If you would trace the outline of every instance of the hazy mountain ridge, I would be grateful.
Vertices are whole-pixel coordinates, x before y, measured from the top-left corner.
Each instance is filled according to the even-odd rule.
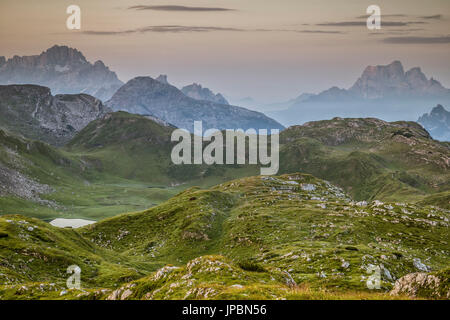
[[[351,88],[345,89],[334,87],[291,104],[287,110],[283,110],[268,112],[270,116],[286,125],[294,125],[306,122],[333,118],[337,116],[348,118],[370,117],[379,118],[387,121],[408,120],[415,120],[426,111],[426,105],[450,103],[450,89],[445,88],[436,80],[432,78],[428,79],[421,69],[416,67],[405,72],[403,66],[400,61],[395,61],[388,65],[368,66]],[[280,108],[285,108],[285,104],[280,104]]]
[[[207,88],[203,88],[200,84],[194,83],[186,86],[181,89],[181,90],[184,94],[194,99],[200,100],[204,100],[227,105],[229,104],[227,100],[219,93],[215,94],[209,89]]]
[[[97,61],[93,64],[89,63],[81,52],[75,49],[64,46],[58,46],[56,45],[38,55],[28,56],[15,56],[7,60],[3,57],[0,57],[0,84],[35,84],[49,87],[53,94],[74,94],[83,93],[92,95],[104,101],[110,98],[119,87],[124,84],[116,77],[118,76],[107,68],[101,60]]]
[[[380,65],[376,66],[368,66],[364,71],[362,75],[348,91],[351,94],[357,97],[367,99],[376,99],[392,97],[400,97],[413,96],[417,97],[430,96],[443,96],[450,95],[450,89],[446,89],[437,81],[432,78],[428,79],[418,66],[405,72],[400,61],[395,61],[390,64],[385,66]]]
[[[442,105],[438,105],[432,109],[430,113],[427,113],[418,118],[418,122],[425,127],[435,139],[443,141],[450,141],[450,112],[445,109]]]
[[[251,128],[258,129],[284,129],[284,127],[272,119],[259,112],[251,111],[241,107],[225,105],[203,100],[198,100],[188,97],[177,88],[166,83],[155,80],[150,77],[138,77],[129,81],[117,91],[111,99],[106,104],[115,111],[121,110],[136,114],[149,115],[156,117],[172,124],[178,127],[192,131],[194,121],[203,121],[203,125],[204,129],[210,128],[223,129],[236,129],[240,128],[245,129]]]

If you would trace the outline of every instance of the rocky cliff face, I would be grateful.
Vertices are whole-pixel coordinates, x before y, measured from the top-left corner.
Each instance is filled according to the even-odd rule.
[[[287,126],[300,124],[305,122],[329,119],[336,117],[351,118],[377,118],[389,121],[407,120],[414,121],[426,111],[425,106],[450,103],[450,89],[445,88],[437,81],[432,78],[428,78],[418,67],[405,71],[400,61],[395,61],[388,65],[368,66],[353,86],[348,89],[333,87],[320,93],[295,102],[285,110],[271,112],[267,114]]]
[[[184,94],[194,99],[200,100],[204,100],[213,102],[221,104],[229,104],[227,100],[219,93],[215,94],[209,89],[208,88],[204,88],[200,85],[195,83],[192,84],[184,87],[181,90]]]
[[[192,130],[194,121],[203,121],[203,128],[229,129],[238,128],[246,129],[250,128],[259,129],[283,129],[283,126],[261,113],[248,110],[244,108],[215,103],[210,101],[198,100],[189,97],[175,87],[153,79],[149,77],[138,77],[131,80],[118,90],[106,104],[115,111],[125,111],[137,114],[154,116],[178,127]]]
[[[28,56],[15,56],[7,60],[3,57],[0,57],[0,84],[35,84],[49,87],[53,94],[72,94],[83,93],[92,95],[104,101],[110,98],[119,87],[123,84],[117,77],[115,73],[109,70],[102,61],[97,61],[93,64],[87,61],[80,51],[64,46],[55,46],[38,55]]]
[[[430,133],[432,137],[438,140],[445,141],[450,141],[450,112],[445,109],[442,105],[437,105],[431,112],[427,114],[427,113],[422,116],[417,121],[424,126]]]
[[[368,100],[377,99],[402,98],[410,99],[412,97],[424,98],[450,96],[450,89],[445,88],[437,81],[432,78],[428,79],[418,66],[405,72],[401,61],[395,61],[388,65],[368,66],[352,87],[348,89],[341,89],[337,87],[333,87],[316,95],[312,95],[309,99],[300,102],[315,101],[319,101],[323,102],[330,101],[342,101],[360,99]]]
[[[52,96],[49,88],[32,85],[10,85],[8,86],[0,86],[0,127],[28,138],[43,141],[55,145],[62,145],[69,141],[75,134],[86,126],[90,122],[100,117],[110,111],[104,106],[101,101],[91,96],[85,94],[67,95],[60,95]]]
[[[428,80],[421,69],[417,67],[405,72],[400,61],[395,61],[388,65],[370,66],[366,68],[362,75],[349,90],[350,93],[358,97],[368,99],[374,99],[406,96],[410,95],[422,97],[423,96],[448,95],[450,91],[442,86],[440,83],[432,78]]]

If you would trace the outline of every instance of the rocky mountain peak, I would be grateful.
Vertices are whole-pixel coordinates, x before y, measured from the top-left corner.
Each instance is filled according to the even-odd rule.
[[[155,117],[181,128],[192,130],[194,121],[202,120],[204,129],[214,128],[218,129],[241,128],[245,130],[249,128],[280,129],[284,129],[280,124],[260,113],[234,106],[226,105],[204,100],[195,99],[188,96],[174,86],[160,82],[150,77],[136,77],[121,87],[107,103],[110,108],[115,111],[126,111],[133,114],[148,115]]]
[[[437,106],[432,109],[430,113],[423,114],[418,120],[418,121],[431,135],[434,139],[444,141],[450,141],[450,112],[445,109],[442,105],[438,104]]]
[[[169,84],[168,80],[168,76],[166,75],[161,74],[161,75],[158,76],[155,80],[165,84]]]
[[[11,84],[34,84],[49,87],[54,94],[76,94],[81,92],[92,95],[102,100],[108,100],[113,94],[123,83],[118,79],[116,74],[108,69],[102,61],[97,61],[93,64],[87,61],[84,55],[76,49],[65,46],[61,46],[55,45],[38,55],[26,56],[15,56],[7,61],[0,58],[0,84],[8,85]]]
[[[167,83],[162,82],[147,76],[139,76],[141,77],[136,77],[127,82],[127,83],[118,90],[115,96],[119,96],[125,93],[138,92],[141,90],[146,90],[146,95],[151,96],[169,94],[169,93],[174,96],[181,96],[182,94],[177,88]]]
[[[183,87],[181,90],[184,94],[194,99],[200,100],[204,100],[222,104],[229,104],[227,100],[219,93],[218,94],[214,94],[209,88],[203,88],[201,84],[196,83]]]
[[[429,80],[418,66],[405,72],[401,61],[395,61],[388,65],[368,66],[364,71],[362,75],[348,91],[357,97],[368,99],[377,99],[389,97],[399,97],[412,95],[417,96],[442,95],[449,94],[449,90],[445,88],[438,82],[432,79]]]
[[[65,46],[60,46],[56,45],[46,50],[46,51],[41,54],[39,60],[42,65],[58,65],[62,66],[78,64],[84,64],[88,63],[86,59],[82,53],[76,49]]]
[[[449,113],[446,110],[442,105],[438,104],[437,106],[432,109],[431,114],[434,115],[445,114],[446,112]]]

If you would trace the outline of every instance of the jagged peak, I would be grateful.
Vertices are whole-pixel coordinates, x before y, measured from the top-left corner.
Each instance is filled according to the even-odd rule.
[[[84,55],[79,51],[77,49],[66,46],[55,45],[40,54],[40,58],[51,58],[46,60],[47,63],[63,63],[67,62],[84,63],[88,63]]]
[[[387,65],[386,65],[367,66],[362,75],[362,77],[368,77],[376,75],[380,72],[383,72],[384,70],[388,71],[389,74],[403,76],[404,74],[404,70],[403,66],[401,62],[397,60],[396,60],[391,63]]]
[[[155,80],[162,83],[167,84],[169,84],[168,80],[168,76],[166,74],[162,74],[158,76]]]
[[[432,109],[431,113],[438,113],[447,112],[447,110],[440,104],[437,105],[437,106]]]

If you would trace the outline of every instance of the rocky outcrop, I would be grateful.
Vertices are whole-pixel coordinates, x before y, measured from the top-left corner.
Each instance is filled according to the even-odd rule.
[[[419,67],[410,69],[406,74],[400,61],[395,61],[388,65],[368,66],[365,70],[362,75],[349,90],[349,92],[359,98],[372,99],[376,99],[394,97],[399,97],[411,95],[419,97],[426,96],[434,96],[447,95],[450,93],[449,89],[444,88],[440,83],[432,78],[428,80]]]
[[[130,113],[145,115],[149,115],[163,120],[178,127],[192,131],[193,127],[194,121],[203,121],[203,128],[230,129],[247,129],[251,128],[258,129],[283,129],[284,127],[274,120],[261,113],[234,106],[225,105],[203,100],[197,100],[189,97],[175,87],[153,79],[149,77],[138,77],[131,80],[119,89],[107,104],[113,111],[126,111]]]
[[[448,288],[448,278],[444,279],[437,274],[429,274],[422,272],[414,273],[408,274],[404,276],[396,281],[394,287],[389,294],[394,295],[406,295],[414,298],[419,297],[425,298],[444,299],[450,299],[450,291]]]
[[[229,104],[227,100],[219,93],[215,94],[209,89],[207,88],[203,88],[200,84],[194,83],[192,84],[184,87],[180,90],[186,95],[194,99],[200,100],[204,100],[213,102],[221,104]]]
[[[90,122],[104,115],[110,111],[100,100],[86,94],[66,95],[60,95],[52,96],[49,88],[32,85],[11,85],[7,86],[0,86],[0,126],[11,132],[22,135],[27,138],[42,141],[57,146],[62,145],[69,141],[74,135],[82,129]]]
[[[162,74],[158,76],[155,80],[160,82],[164,84],[169,84],[167,75],[162,75]]]
[[[427,114],[427,113],[419,117],[418,121],[431,135],[434,139],[442,141],[450,141],[450,112],[445,109],[442,105],[437,105],[431,112]]]
[[[110,98],[119,87],[123,84],[117,77],[117,75],[106,67],[102,61],[97,61],[93,64],[87,61],[83,54],[78,50],[64,46],[54,46],[39,55],[27,56],[14,56],[6,61],[4,57],[0,57],[0,84],[6,85],[11,84],[33,84],[45,86],[50,88],[53,94],[74,94],[83,93],[92,95],[99,99],[104,101]]]

